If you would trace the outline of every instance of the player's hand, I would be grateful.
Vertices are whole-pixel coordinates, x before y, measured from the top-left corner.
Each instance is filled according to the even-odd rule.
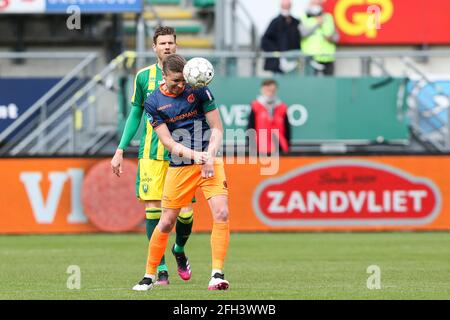
[[[208,152],[196,152],[195,150],[194,155],[194,162],[197,164],[205,164],[210,158],[210,156]]]
[[[214,166],[212,162],[206,162],[202,167],[202,172],[201,170],[202,175],[203,176],[201,177],[206,179],[214,177]]]
[[[122,168],[123,162],[123,150],[119,149],[117,149],[111,161],[111,164],[112,172],[118,176],[119,177],[123,172]]]

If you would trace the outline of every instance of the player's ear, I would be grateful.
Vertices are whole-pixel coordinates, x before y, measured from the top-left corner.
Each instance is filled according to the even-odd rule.
[[[153,42],[152,47],[154,52],[156,52],[156,44],[154,43]]]

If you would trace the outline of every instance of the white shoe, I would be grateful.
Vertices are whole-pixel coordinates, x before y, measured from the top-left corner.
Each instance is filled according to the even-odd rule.
[[[153,285],[153,282],[151,278],[148,278],[144,277],[141,281],[132,288],[132,290],[137,291],[146,291],[152,289]]]
[[[215,273],[212,277],[210,281],[208,286],[208,290],[227,290],[229,287],[229,283],[228,281],[224,279],[224,274],[219,273]]]

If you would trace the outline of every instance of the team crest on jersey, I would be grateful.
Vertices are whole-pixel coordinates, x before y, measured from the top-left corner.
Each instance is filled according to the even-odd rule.
[[[143,185],[143,189],[144,193],[147,193],[148,191],[148,184],[144,183]]]
[[[187,99],[187,101],[191,104],[195,101],[195,97],[194,94],[190,94]]]

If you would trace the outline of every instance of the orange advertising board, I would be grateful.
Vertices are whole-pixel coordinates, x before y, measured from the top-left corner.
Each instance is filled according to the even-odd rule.
[[[442,230],[450,230],[450,175],[445,174],[444,169],[450,166],[450,156],[362,156],[358,157],[290,157],[275,159],[230,158],[226,162],[227,183],[229,188],[230,223],[232,231],[333,231]],[[0,186],[0,233],[69,233],[100,232],[86,217],[81,200],[83,181],[91,168],[102,159],[1,159],[0,171],[3,182]],[[209,206],[199,190],[197,194],[198,203],[194,205],[194,231],[210,231],[212,222]],[[131,195],[130,202],[136,200]]]
[[[0,160],[1,183],[0,188],[0,233],[67,233],[94,232],[98,230],[86,219],[81,204],[81,188],[85,173],[99,160],[95,159],[43,159],[29,158],[27,159],[4,159]]]

